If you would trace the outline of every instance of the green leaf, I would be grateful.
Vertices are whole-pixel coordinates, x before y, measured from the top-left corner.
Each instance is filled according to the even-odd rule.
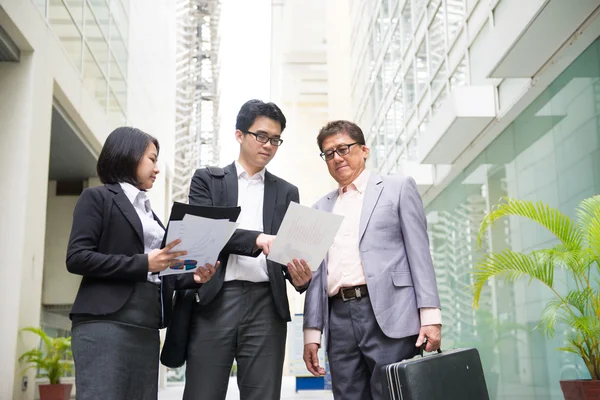
[[[594,316],[585,315],[573,319],[571,323],[573,327],[578,333],[584,337],[593,337],[597,338],[600,337],[600,325],[598,321]]]
[[[71,361],[64,358],[72,358],[71,339],[62,337],[52,338],[47,335],[44,331],[38,328],[25,328],[21,331],[31,332],[39,336],[42,340],[43,345],[39,348],[32,349],[24,353],[20,356],[19,361],[30,364],[24,371],[33,368],[37,368],[40,377],[47,377],[53,385],[59,382],[61,377],[73,369],[73,365]]]
[[[589,247],[596,257],[600,257],[600,210],[597,210],[593,219],[589,223],[588,228],[586,232],[586,240]]]
[[[579,225],[584,232],[587,231],[590,224],[593,219],[597,218],[597,214],[600,209],[600,194],[592,197],[582,200],[576,209],[576,213]]]
[[[52,344],[51,340],[49,337],[42,329],[33,327],[27,327],[22,329],[21,330],[21,331],[25,331],[33,333],[37,335],[42,339],[48,349],[49,348],[53,345]]]
[[[559,299],[551,299],[546,306],[543,311],[541,316],[539,325],[538,326],[542,328],[545,335],[550,338],[554,337],[556,330],[556,325],[559,319],[559,313],[562,307],[564,306],[562,301]]]
[[[504,199],[505,202],[496,205],[490,213],[486,215],[481,224],[478,236],[478,246],[480,247],[483,238],[486,234],[489,227],[495,223],[498,219],[509,216],[521,216],[531,220],[546,228],[557,237],[560,241],[571,249],[580,248],[583,236],[582,232],[576,224],[567,216],[557,209],[553,208],[542,202],[534,203],[526,200]]]
[[[581,352],[576,348],[568,346],[563,346],[565,347],[561,347],[557,348],[557,350],[567,352],[572,353],[580,357],[581,357]]]
[[[565,297],[566,302],[571,306],[575,308],[581,315],[585,314],[590,304],[589,302],[593,295],[593,290],[590,288],[586,288],[583,290],[571,290]]]
[[[595,196],[581,202],[577,210],[577,225],[559,211],[541,203],[509,199],[496,207],[485,217],[481,225],[478,240],[480,245],[483,236],[497,219],[507,216],[521,216],[534,221],[554,233],[561,243],[553,247],[534,251],[529,254],[519,253],[508,249],[498,253],[489,253],[476,265],[472,275],[474,282],[471,287],[473,294],[473,305],[477,307],[483,288],[490,278],[496,277],[509,281],[524,277],[542,282],[553,292],[554,298],[548,301],[541,315],[538,327],[543,329],[546,336],[551,337],[556,334],[556,328],[559,323],[570,328],[566,338],[566,345],[558,349],[578,355],[582,358],[593,379],[600,379],[600,196]],[[565,291],[562,284],[554,288],[554,275],[557,268],[565,270],[570,287]]]
[[[481,292],[486,282],[493,277],[500,276],[505,280],[511,282],[519,278],[526,277],[538,280],[550,287],[552,287],[554,276],[554,270],[551,265],[541,263],[532,256],[506,249],[499,253],[489,253],[475,266],[473,274],[474,282],[471,286],[474,296],[473,303],[474,307],[478,307]]]

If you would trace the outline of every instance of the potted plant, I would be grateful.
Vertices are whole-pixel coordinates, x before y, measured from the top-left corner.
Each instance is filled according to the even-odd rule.
[[[38,328],[29,327],[21,330],[33,333],[39,336],[42,341],[42,346],[34,348],[24,353],[20,356],[19,361],[29,364],[23,372],[34,367],[39,370],[39,376],[43,378],[48,378],[49,384],[39,384],[40,400],[69,400],[72,388],[72,384],[61,384],[60,379],[68,372],[73,370],[71,343],[71,337],[62,337],[52,338],[47,335],[43,330]]]
[[[479,246],[489,227],[502,217],[515,216],[531,219],[557,236],[558,242],[556,246],[527,253],[517,252],[507,248],[499,252],[490,252],[474,267],[472,288],[474,308],[478,306],[481,292],[489,279],[497,277],[511,282],[520,278],[528,278],[530,283],[535,280],[546,286],[553,295],[552,299],[548,301],[540,319],[539,326],[548,338],[552,338],[555,334],[557,324],[561,323],[567,326],[570,332],[567,338],[567,345],[558,350],[573,353],[582,358],[592,379],[563,381],[559,382],[566,400],[584,400],[599,399],[600,393],[600,196],[595,196],[581,201],[576,211],[577,219],[573,220],[558,210],[550,207],[542,202],[535,203],[523,200],[507,199],[495,207],[483,220],[478,235]],[[562,286],[555,281],[555,274],[559,269],[564,270],[574,285],[561,291]]]

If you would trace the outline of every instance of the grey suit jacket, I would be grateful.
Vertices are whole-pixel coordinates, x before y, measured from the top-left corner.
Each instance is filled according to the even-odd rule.
[[[420,319],[419,308],[431,307],[440,309],[440,303],[426,228],[426,220],[421,199],[415,181],[410,177],[397,176],[383,177],[371,173],[365,194],[359,229],[359,249],[369,292],[369,296],[377,322],[385,335],[391,338],[401,338],[417,334],[420,329]],[[315,328],[327,334],[328,317],[327,270],[327,257],[314,274],[305,298],[303,328]],[[337,189],[322,198],[312,207],[331,212],[338,196]]]

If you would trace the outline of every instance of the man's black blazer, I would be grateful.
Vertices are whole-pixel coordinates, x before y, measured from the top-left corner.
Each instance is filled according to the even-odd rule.
[[[83,276],[77,295],[71,310],[71,314],[86,314],[97,315],[108,314],[118,311],[126,302],[132,293],[136,282],[143,282],[147,280],[148,266],[148,255],[144,253],[143,226],[136,211],[119,184],[108,184],[106,185],[85,189],[80,196],[74,211],[72,228],[68,245],[66,263],[69,272]],[[162,226],[160,220],[154,215],[155,220]]]
[[[217,206],[236,207],[238,203],[238,180],[235,162],[224,168],[224,178],[214,178],[206,168],[198,169],[192,178],[189,196],[189,204],[208,206]],[[266,234],[276,235],[291,201],[299,202],[299,193],[297,187],[278,177],[266,171],[265,176],[263,214],[263,229]],[[229,255],[234,254],[250,256],[256,256],[261,253],[254,251],[256,239],[261,232],[238,229],[222,252],[219,257],[221,265],[211,280],[203,285],[198,291],[200,304],[207,304],[216,296],[223,284]],[[287,295],[285,279],[292,281],[286,266],[267,260],[268,275],[273,299],[277,312],[282,319],[287,321],[291,320]],[[219,196],[212,196],[213,184],[215,179],[224,179],[223,193]],[[213,197],[222,199],[215,204]],[[306,288],[296,289],[301,292]]]

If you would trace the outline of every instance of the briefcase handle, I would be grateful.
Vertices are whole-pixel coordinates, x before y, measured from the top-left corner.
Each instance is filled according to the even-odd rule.
[[[427,342],[427,338],[425,338],[423,343],[420,348],[420,356],[423,357],[424,357],[424,353]],[[437,349],[437,354],[442,353],[442,351],[441,349]]]

